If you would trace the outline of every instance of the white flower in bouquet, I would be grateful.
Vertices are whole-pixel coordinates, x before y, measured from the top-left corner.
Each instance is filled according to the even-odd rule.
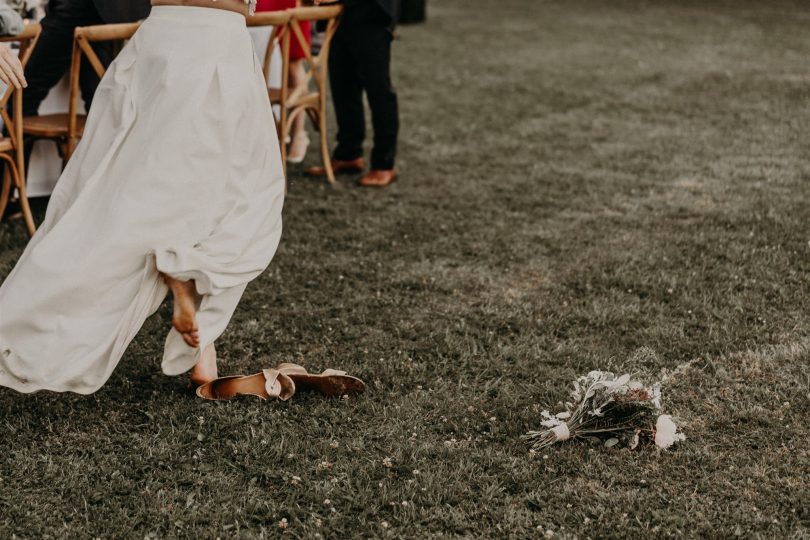
[[[660,449],[667,449],[675,443],[685,439],[685,434],[677,432],[677,427],[670,415],[660,415],[656,422],[654,440],[656,446]]]
[[[661,383],[649,386],[627,374],[617,376],[611,372],[593,371],[575,380],[570,402],[566,403],[566,410],[554,415],[547,411],[542,412],[543,419],[540,423],[547,430],[530,432],[525,436],[534,451],[540,451],[558,442],[576,438],[589,437],[607,438],[609,447],[619,442],[613,435],[633,432],[631,448],[638,446],[640,438],[644,436],[651,437],[659,448],[666,448],[686,437],[678,431],[670,415],[661,415]]]

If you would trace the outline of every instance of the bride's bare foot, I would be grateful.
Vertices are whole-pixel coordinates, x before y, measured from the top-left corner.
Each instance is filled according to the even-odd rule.
[[[180,281],[163,274],[163,279],[172,291],[174,299],[174,306],[172,322],[173,326],[182,336],[185,342],[191,347],[198,348],[200,344],[199,333],[199,329],[196,320],[196,311],[197,295],[194,280]]]
[[[218,371],[216,357],[216,351],[213,343],[210,343],[203,351],[199,362],[192,369],[190,375],[191,382],[195,386],[200,386],[218,378]]]

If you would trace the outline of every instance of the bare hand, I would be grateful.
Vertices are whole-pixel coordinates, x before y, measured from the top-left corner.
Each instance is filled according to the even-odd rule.
[[[24,76],[23,68],[18,57],[12,53],[8,47],[0,45],[0,79],[8,85],[12,85],[17,89],[27,87],[27,82]]]

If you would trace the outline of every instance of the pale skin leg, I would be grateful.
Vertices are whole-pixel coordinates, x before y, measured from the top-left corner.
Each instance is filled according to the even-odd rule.
[[[291,140],[287,158],[296,161],[302,160],[310,142],[305,129],[306,116],[302,114],[297,116],[291,130]],[[289,68],[290,82],[290,92],[292,92],[301,85],[305,83],[305,78],[304,59],[292,61]]]
[[[218,371],[215,346],[211,342],[203,351],[200,361],[191,369],[190,376],[191,383],[195,386],[200,386],[218,378]]]
[[[187,345],[196,348],[200,346],[199,328],[196,321],[196,309],[198,298],[195,282],[191,280],[187,281],[180,281],[165,274],[161,274],[163,279],[172,292],[174,300],[172,323],[174,328],[180,333]],[[218,377],[215,346],[212,342],[203,351],[200,361],[195,365],[190,374],[192,383],[196,385],[202,385]]]

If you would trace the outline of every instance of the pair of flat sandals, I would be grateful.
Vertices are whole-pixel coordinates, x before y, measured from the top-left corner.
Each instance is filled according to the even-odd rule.
[[[365,389],[365,384],[360,379],[348,375],[343,371],[328,369],[320,374],[311,374],[303,367],[297,364],[283,363],[273,369],[266,369],[259,373],[248,376],[232,376],[219,378],[197,387],[196,395],[207,400],[229,400],[240,395],[249,395],[258,397],[263,400],[276,399],[287,401],[298,391],[316,391],[327,397],[338,397],[362,393]]]

